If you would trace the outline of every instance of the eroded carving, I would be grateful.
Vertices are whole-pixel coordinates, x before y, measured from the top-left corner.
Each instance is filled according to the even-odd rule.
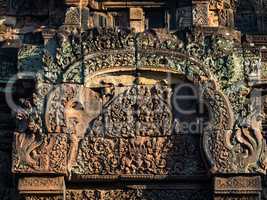
[[[124,31],[115,33],[111,30],[95,31],[84,32],[81,37],[74,34],[58,34],[55,39],[60,42],[55,56],[45,50],[43,55],[44,69],[44,75],[38,74],[37,90],[32,101],[23,107],[28,111],[21,115],[18,141],[26,140],[29,146],[23,145],[25,155],[21,155],[20,159],[16,158],[15,171],[23,171],[19,164],[24,161],[29,163],[24,171],[33,170],[32,166],[41,158],[39,149],[50,148],[51,138],[64,138],[64,149],[69,145],[69,150],[64,150],[62,158],[68,167],[55,167],[49,168],[52,164],[44,158],[43,164],[47,167],[41,167],[37,165],[36,169],[47,169],[52,172],[58,171],[81,174],[99,175],[124,173],[129,174],[178,174],[183,172],[188,173],[194,169],[202,170],[204,168],[179,166],[178,157],[174,156],[174,161],[168,161],[166,157],[172,154],[176,139],[172,138],[174,121],[173,114],[173,109],[170,103],[171,90],[168,84],[160,84],[153,87],[138,85],[138,79],[131,90],[121,84],[103,83],[95,88],[86,89],[78,84],[89,81],[97,74],[112,72],[143,70],[175,73],[182,75],[196,86],[201,88],[203,99],[208,108],[209,122],[203,130],[203,150],[213,172],[227,173],[232,171],[246,173],[254,171],[265,173],[264,155],[265,141],[261,141],[261,134],[257,127],[256,134],[249,134],[245,131],[240,132],[255,137],[247,143],[242,138],[238,129],[245,120],[249,122],[250,112],[239,113],[243,105],[247,106],[245,89],[250,87],[244,78],[248,73],[245,69],[244,57],[231,41],[218,36],[206,37],[200,33],[193,34],[187,33],[186,38],[179,39],[176,35],[168,35],[151,31],[137,34]],[[90,100],[97,108],[93,114],[88,111],[88,106],[79,97],[93,96]],[[54,83],[60,83],[60,87],[54,87]],[[14,155],[20,157],[17,150]],[[244,150],[238,151],[240,145]],[[233,70],[240,72],[234,75]],[[176,170],[169,170],[175,167],[176,161]],[[65,84],[70,81],[74,84]],[[240,79],[245,81],[240,83]]]
[[[164,175],[202,173],[206,170],[203,164],[195,155],[200,155],[198,144],[192,137],[182,136],[172,136],[174,133],[173,123],[174,123],[171,105],[171,97],[172,91],[169,86],[159,84],[155,86],[133,86],[129,88],[119,88],[125,91],[111,99],[105,104],[102,113],[95,119],[91,122],[85,137],[80,143],[76,165],[73,166],[72,173],[77,174],[97,175],[101,174],[114,175],[124,174],[127,175],[147,175],[151,174]],[[188,157],[190,162],[181,162],[183,156]],[[182,152],[181,147],[187,151]]]
[[[53,173],[66,173],[67,157],[67,150],[68,148],[67,137],[63,135],[51,135],[40,138],[37,139],[35,135],[28,135],[25,133],[15,133],[16,140],[14,141],[13,164],[13,172],[30,173],[28,172]]]
[[[261,199],[260,196],[260,192],[262,188],[261,182],[261,178],[258,176],[249,176],[251,177],[245,176],[234,176],[230,177],[216,177],[215,180],[215,192],[214,199],[220,199],[218,200],[225,199],[240,199],[257,200]],[[229,192],[233,193],[235,195],[230,195]]]
[[[158,190],[154,189],[154,190],[139,189],[133,190],[135,189],[125,190],[120,189],[116,190],[68,190],[66,195],[66,199],[69,200],[76,200],[84,198],[84,199],[88,198],[93,200],[98,199],[112,200],[115,199],[122,200],[126,199],[133,200],[138,200],[151,199],[160,200],[163,198],[167,198],[171,200],[179,199],[184,200],[190,199],[194,200],[197,199],[201,200],[203,199],[208,200],[212,199],[212,197],[211,193],[207,190],[167,190],[169,189],[162,190]]]

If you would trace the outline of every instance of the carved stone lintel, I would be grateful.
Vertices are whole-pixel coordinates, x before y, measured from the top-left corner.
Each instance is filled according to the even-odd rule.
[[[31,194],[33,195],[24,196],[24,199],[27,200],[64,200],[64,197],[63,196],[55,195],[39,195]]]
[[[212,198],[211,192],[207,190],[197,189],[190,190],[182,189],[180,190],[167,188],[155,189],[144,189],[144,186],[133,186],[133,188],[122,189],[102,190],[104,189],[70,190],[66,190],[66,200],[74,200],[87,199],[94,200],[98,199],[109,200],[126,200],[124,199],[131,200],[136,200],[147,199],[160,200],[164,199],[173,200],[178,200],[176,199],[185,200],[189,199],[192,200],[211,200]]]
[[[260,200],[261,198],[261,192],[262,188],[261,181],[261,177],[259,176],[246,176],[238,175],[240,176],[220,177],[215,177],[214,182],[214,199],[216,200],[231,199],[235,199],[239,200],[243,199],[254,200]]]
[[[64,182],[64,177],[55,177],[51,178],[43,177],[24,177],[19,179],[18,187],[21,193],[27,193],[35,191],[40,191],[38,192],[46,193],[48,190],[49,192],[50,193],[61,193],[63,192],[65,187]]]
[[[13,172],[21,175],[30,174],[42,177],[35,180],[31,178],[21,179],[19,185],[21,194],[28,200],[62,199],[61,184],[52,185],[54,178],[42,178],[44,174],[56,176],[63,175],[73,181],[140,181],[177,180],[181,177],[193,177],[206,175],[209,168],[213,174],[223,174],[224,176],[215,178],[215,199],[259,199],[261,188],[260,176],[252,176],[256,173],[265,174],[267,166],[266,145],[260,128],[251,123],[255,109],[255,105],[259,105],[257,99],[247,98],[254,92],[246,80],[259,74],[259,60],[256,52],[251,51],[245,52],[240,48],[235,47],[233,41],[218,34],[205,38],[201,31],[196,34],[187,32],[186,39],[179,36],[150,31],[138,34],[125,31],[118,32],[107,29],[101,30],[89,30],[81,34],[57,33],[49,43],[56,42],[57,50],[44,47],[42,56],[43,60],[43,72],[37,74],[36,89],[32,99],[21,101],[21,108],[17,114],[18,126],[16,130],[13,149]],[[163,193],[159,192],[137,193],[144,196],[136,198],[135,190],[133,198],[128,198],[120,189],[115,195],[84,187],[85,191],[66,191],[66,199],[162,199],[210,199],[205,197],[191,197],[192,193],[187,193],[182,197],[179,191]],[[203,97],[195,104],[204,105],[203,113],[197,111],[194,115],[187,116],[176,109],[173,101],[176,89],[184,83],[189,83],[198,90],[197,94]],[[20,52],[26,66],[20,65],[22,69],[28,69],[30,65],[27,59],[28,51],[32,58],[36,53],[30,48],[25,48]],[[193,134],[189,128],[184,129],[183,124],[196,121],[197,128],[203,122],[204,126]],[[232,176],[233,172],[244,176]],[[171,73],[171,81],[166,76]],[[42,196],[35,194],[40,192]]]
[[[19,180],[18,187],[20,194],[27,200],[43,199],[46,200],[62,200],[64,199],[65,187],[64,177],[49,177],[51,178],[45,177],[21,177]]]

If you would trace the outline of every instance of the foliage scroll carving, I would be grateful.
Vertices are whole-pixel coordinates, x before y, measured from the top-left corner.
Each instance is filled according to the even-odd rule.
[[[52,40],[56,40],[58,45],[54,54],[44,47],[43,54],[43,67],[41,72],[36,75],[36,91],[32,99],[25,101],[18,113],[18,127],[14,144],[13,171],[18,173],[39,172],[98,176],[119,174],[140,176],[147,175],[177,175],[195,173],[206,171],[203,162],[193,156],[195,149],[201,159],[201,151],[210,165],[213,173],[249,173],[260,172],[265,173],[266,167],[265,141],[259,129],[252,124],[244,125],[243,121],[248,121],[249,113],[240,114],[241,106],[249,106],[245,101],[244,90],[251,91],[245,78],[251,74],[244,69],[250,64],[244,59],[249,59],[240,53],[240,49],[234,46],[233,42],[218,36],[206,37],[200,33],[194,34],[190,33],[162,34],[152,31],[137,34],[127,31],[99,30],[91,30],[78,35],[57,34]],[[148,71],[152,74],[163,73],[179,74],[187,81],[200,88],[202,93],[204,103],[208,109],[209,117],[208,124],[201,133],[202,146],[188,135],[179,140],[179,136],[174,134],[173,128],[175,119],[171,99],[173,92],[170,84],[160,81],[153,85],[135,84],[129,86],[107,83],[97,88],[86,87],[86,83],[90,78],[100,75],[118,72],[139,72]],[[182,165],[177,150],[178,145],[188,146],[188,141],[192,141],[192,152],[188,152],[190,164]],[[85,105],[88,100],[92,105]],[[168,160],[169,155],[173,160]],[[138,74],[134,77],[138,80]]]

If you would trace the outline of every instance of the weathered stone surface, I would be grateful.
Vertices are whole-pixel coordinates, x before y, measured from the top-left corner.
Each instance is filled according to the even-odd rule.
[[[47,133],[60,133],[66,136],[71,133],[71,143],[74,153],[78,148],[78,141],[83,138],[84,133],[93,117],[86,113],[80,112],[78,106],[85,107],[79,101],[75,103],[75,98],[82,95],[86,99],[86,92],[81,87],[76,85],[88,80],[99,72],[106,72],[115,71],[120,67],[123,71],[144,70],[178,73],[185,76],[203,89],[203,99],[212,111],[210,117],[210,126],[204,130],[203,137],[204,150],[214,172],[236,172],[265,171],[260,169],[263,165],[258,162],[264,159],[265,143],[262,138],[260,131],[249,133],[249,129],[253,130],[253,124],[246,130],[241,127],[243,122],[252,119],[250,115],[239,115],[239,109],[237,105],[233,113],[231,103],[239,105],[235,100],[241,96],[233,96],[232,102],[218,89],[220,88],[229,95],[237,90],[234,87],[235,81],[246,75],[242,74],[231,74],[231,67],[253,69],[247,65],[253,65],[252,58],[241,57],[237,49],[224,51],[227,47],[220,43],[226,39],[218,37],[213,38],[210,48],[216,48],[216,52],[195,51],[203,46],[204,36],[198,35],[187,36],[193,38],[186,43],[170,35],[159,35],[160,43],[151,33],[141,34],[134,39],[134,34],[125,33],[121,34],[106,30],[89,37],[89,32],[84,34],[80,43],[71,43],[76,40],[75,35],[63,36],[71,39],[65,40],[57,51],[55,59],[45,53],[43,59],[44,64],[46,65],[45,72],[39,76],[35,98],[32,105],[28,102],[26,106],[29,117],[34,115],[34,119],[19,119],[23,122],[30,123],[24,131],[46,137]],[[122,86],[118,90],[112,82],[102,86],[111,88],[99,94],[92,92],[87,93],[95,96],[96,106],[98,101],[108,105],[116,98],[123,100],[118,94],[123,92]],[[172,114],[166,115],[166,120],[157,114],[155,118],[165,121],[164,126],[169,128],[159,127],[158,131],[151,129],[154,134],[165,135],[165,131],[171,128]],[[123,48],[121,51],[129,51],[137,61],[133,63],[132,58],[114,57],[114,52]],[[238,154],[246,150],[246,144],[255,142],[259,144],[249,150],[249,157],[240,159]],[[92,55],[103,57],[112,56],[112,62],[107,62],[101,59],[99,63],[95,61],[89,61]],[[135,129],[139,126],[144,128],[143,124],[130,126],[130,121],[136,121],[138,119],[129,118],[126,124],[125,131]],[[242,134],[256,136],[255,141],[242,138]],[[138,87],[127,92],[135,98],[138,93],[134,94],[135,90],[139,91]],[[53,86],[54,82],[63,84],[57,89]],[[83,45],[85,56],[80,52],[79,45]],[[68,115],[80,123],[68,121]],[[241,152],[237,152],[238,144],[243,144]],[[120,136],[124,133],[111,131],[110,133]],[[74,158],[71,152],[68,162],[72,163]],[[101,115],[100,121],[96,123],[103,127]],[[113,119],[113,116],[107,115],[106,119]],[[251,72],[244,71],[249,78]],[[105,121],[106,125],[113,127],[113,125]],[[37,148],[43,141],[37,141]],[[64,84],[68,80],[74,84]],[[250,87],[244,82],[242,87]],[[120,101],[116,107],[124,105]],[[41,122],[45,115],[45,125]],[[133,101],[133,105],[138,105],[139,103]],[[105,51],[105,55],[101,55],[101,51]],[[233,126],[237,122],[237,129]],[[158,90],[163,94],[167,92]],[[109,109],[104,106],[102,110]],[[41,113],[44,108],[46,113]],[[32,135],[32,141],[36,140]],[[155,121],[151,124],[160,123]],[[153,95],[148,97],[154,99]],[[123,121],[118,118],[119,123]],[[229,77],[226,81],[224,77]],[[165,99],[170,97],[160,97]],[[85,64],[80,65],[81,61]],[[242,90],[237,91],[241,94]],[[75,132],[79,135],[74,136]],[[167,111],[159,111],[165,113]]]
[[[118,199],[119,200],[129,199],[130,200],[149,200],[151,199],[156,200],[160,200],[163,198],[167,198],[171,200],[181,199],[182,200],[192,199],[193,200],[197,199],[200,200],[208,200],[212,199],[212,195],[209,191],[201,190],[183,190],[179,191],[167,189],[161,190],[149,190],[143,189],[139,188],[141,189],[137,189],[133,190],[134,189],[126,190],[79,190],[71,190],[67,191],[66,198],[68,200],[74,200],[82,198],[88,198],[94,200],[100,198],[108,200]]]
[[[5,91],[21,103],[12,108],[17,120],[16,125],[5,126],[11,115],[11,111],[1,108],[0,139],[1,156],[0,163],[0,199],[20,199],[15,187],[17,186],[22,199],[36,200],[59,199],[138,199],[142,200],[175,199],[256,199],[265,198],[266,187],[260,177],[265,178],[267,165],[266,140],[266,80],[265,58],[265,36],[259,35],[241,37],[241,33],[235,30],[235,14],[237,26],[246,32],[262,33],[266,30],[264,19],[266,8],[265,1],[246,1],[238,2],[233,0],[159,1],[79,1],[75,0],[55,1],[10,0],[1,2],[0,12],[10,16],[0,16],[0,32],[1,46],[19,48],[18,55],[0,50],[0,92]],[[12,162],[5,162],[11,155],[11,142],[12,132],[14,132]],[[17,84],[5,86],[11,77],[18,78]],[[18,178],[18,184],[12,179],[11,170]],[[195,92],[195,99],[187,99]],[[35,87],[34,92],[30,91],[30,87]],[[186,86],[185,90],[179,90],[182,86]]]
[[[215,186],[215,192],[214,199],[244,199],[259,200],[261,199],[261,195],[262,185],[260,176],[252,176],[248,177],[244,176],[235,176],[233,177],[216,177],[214,182]]]

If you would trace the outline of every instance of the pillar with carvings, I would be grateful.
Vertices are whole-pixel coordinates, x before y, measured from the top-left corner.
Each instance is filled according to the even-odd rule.
[[[233,0],[193,0],[192,3],[193,8],[192,6],[193,25],[196,26],[217,27],[223,27],[234,28],[234,16],[236,7],[235,6],[235,1]]]
[[[254,168],[255,163],[258,163],[257,159],[265,159],[260,157],[260,153],[265,151],[265,142],[262,136],[260,124],[260,120],[251,114],[241,123],[254,127],[252,128],[243,128],[229,127],[228,133],[224,142],[231,153],[230,154],[221,152],[220,156],[216,162],[221,162],[224,156],[229,156],[228,160],[229,166],[224,163],[221,169],[213,169],[214,191],[214,200],[231,199],[239,200],[243,199],[260,200],[261,198],[262,185],[261,178]],[[250,86],[254,85],[260,79],[259,70],[259,53],[255,50],[237,49],[241,41],[241,32],[234,30],[234,22],[236,7],[236,0],[193,0],[192,5],[193,27],[200,27],[204,34],[209,35],[214,38],[219,36],[225,39],[225,52],[230,50],[227,44],[235,44],[235,50],[238,51],[243,52],[244,65],[248,75],[247,80]],[[250,100],[254,105],[250,107],[252,113],[254,113],[261,105],[257,103],[260,98],[259,95],[253,95],[253,86],[251,92]],[[240,146],[233,148],[232,143],[234,139],[241,142]],[[237,152],[239,152],[236,158],[234,155],[231,162],[229,158]],[[240,161],[239,167],[232,167]],[[244,170],[241,170],[242,166],[246,166]],[[260,109],[257,113],[261,113]]]
[[[72,31],[72,30],[79,29],[79,28],[86,29],[88,28],[89,16],[89,8],[87,7],[89,2],[87,1],[89,0],[66,0],[66,2],[65,2],[68,7],[65,16],[64,25],[63,25],[65,29]]]

